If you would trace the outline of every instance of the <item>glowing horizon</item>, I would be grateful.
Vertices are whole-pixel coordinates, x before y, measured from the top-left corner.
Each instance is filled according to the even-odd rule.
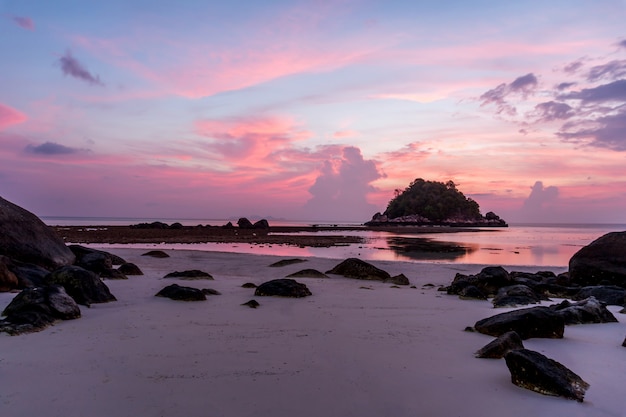
[[[294,220],[365,221],[385,209],[395,189],[403,189],[416,178],[456,183],[459,190],[479,203],[482,212],[493,211],[510,223],[531,222],[560,223],[626,223],[626,33],[623,29],[626,5],[620,1],[495,4],[486,1],[433,3],[383,2],[359,0],[240,2],[190,2],[174,7],[165,2],[112,2],[85,7],[62,0],[54,4],[35,4],[6,0],[0,2],[0,50],[4,56],[0,80],[0,195],[40,216],[163,218],[228,218],[253,215]]]

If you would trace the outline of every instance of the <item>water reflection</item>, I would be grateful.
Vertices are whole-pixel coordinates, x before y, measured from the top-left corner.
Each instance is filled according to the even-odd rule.
[[[467,255],[478,249],[478,245],[472,244],[461,244],[443,241],[435,241],[425,238],[405,237],[393,236],[386,239],[388,249],[394,251],[399,257],[411,260],[444,260],[453,261]]]

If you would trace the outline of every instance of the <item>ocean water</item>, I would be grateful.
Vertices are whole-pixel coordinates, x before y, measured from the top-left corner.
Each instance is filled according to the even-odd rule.
[[[626,231],[626,224],[514,224],[507,228],[485,228],[472,232],[417,234],[399,234],[366,230],[346,231],[326,231],[317,233],[344,235],[356,235],[365,238],[365,243],[325,248],[298,247],[287,245],[258,245],[223,243],[134,245],[99,245],[103,248],[128,247],[217,251],[273,255],[290,257],[297,256],[312,256],[339,259],[358,257],[364,260],[380,260],[420,262],[481,264],[511,266],[532,265],[566,271],[571,256],[581,248],[604,234],[615,231]],[[209,224],[222,225],[234,219],[168,219],[98,218],[42,217],[48,225],[100,226],[137,224],[143,222],[162,221],[170,224],[177,221],[185,225]],[[270,220],[270,225],[295,226],[310,225],[314,223],[282,220]],[[434,243],[439,244],[437,251],[430,251]],[[349,223],[353,226],[359,223]]]

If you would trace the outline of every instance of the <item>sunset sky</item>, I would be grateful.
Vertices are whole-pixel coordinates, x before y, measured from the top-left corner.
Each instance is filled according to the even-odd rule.
[[[415,178],[456,183],[461,192],[479,202],[482,212],[494,211],[509,222],[581,222],[626,223],[626,0],[484,1],[360,1],[217,1],[111,0],[104,2],[68,1],[0,0],[0,196],[42,216],[85,216],[175,218],[275,217],[295,220],[366,221]]]

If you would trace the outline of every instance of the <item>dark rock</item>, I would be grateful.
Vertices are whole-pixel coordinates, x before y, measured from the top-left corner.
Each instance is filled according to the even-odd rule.
[[[509,351],[505,356],[505,360],[511,374],[512,383],[516,385],[542,394],[562,397],[575,400],[582,402],[586,391],[590,385],[573,372],[561,364],[539,353],[526,349]]]
[[[510,351],[524,348],[522,340],[516,332],[512,331],[505,333],[498,337],[475,353],[476,358],[486,358],[499,359],[504,357],[504,355]]]
[[[128,279],[128,277],[120,271],[118,269],[110,268],[108,269],[102,270],[99,274],[101,278],[113,280],[124,280]]]
[[[0,255],[0,292],[6,292],[10,291],[19,287],[19,281],[17,276],[10,270],[9,266],[13,264],[12,260],[6,256]]]
[[[169,228],[171,229],[178,230],[183,229],[184,226],[179,222],[174,222],[176,223],[172,223]]]
[[[522,339],[537,338],[562,338],[563,336],[565,323],[563,317],[553,310],[547,307],[538,306],[524,309],[501,313],[491,317],[478,321],[474,326],[478,332],[496,337],[510,331],[515,331]]]
[[[253,283],[244,283],[242,286],[242,288],[257,288],[257,285]]]
[[[479,274],[473,275],[466,275],[457,273],[452,283],[447,289],[448,294],[452,294],[459,295],[462,289],[470,285],[477,287],[480,291],[488,297],[492,297],[496,295],[499,289],[513,284],[513,282],[507,271],[501,267],[493,267],[491,266],[483,268]]]
[[[209,273],[199,270],[187,270],[185,271],[175,271],[167,274],[163,278],[177,278],[183,280],[201,280],[199,279],[208,280],[213,280],[213,277]]]
[[[139,267],[136,264],[132,263],[123,263],[125,264],[120,265],[118,269],[120,272],[128,276],[130,275],[134,276],[135,275],[143,275],[143,273]]]
[[[208,295],[221,295],[221,293],[214,289],[206,288],[201,290],[203,294]]]
[[[247,306],[251,308],[256,308],[260,306],[260,305],[256,300],[252,299],[247,302],[242,304],[242,306]]]
[[[96,274],[81,267],[70,265],[58,269],[50,273],[45,279],[47,284],[58,284],[64,287],[67,293],[79,304],[87,306],[93,303],[103,303],[117,300],[111,293],[109,289]]]
[[[4,320],[0,321],[0,331],[4,331],[13,335],[40,331],[59,320],[66,320],[79,318],[81,314],[79,307],[73,299],[67,294],[62,286],[52,285],[53,286],[26,288],[17,294],[3,312],[2,315],[7,316]]]
[[[71,264],[75,261],[75,256],[53,229],[44,224],[39,218],[32,213],[0,197],[0,255],[4,255],[12,259],[41,266],[48,269],[52,269]]]
[[[536,304],[540,302],[540,297],[526,285],[519,284],[501,288],[493,299],[492,303],[495,308],[522,306],[532,304]]]
[[[580,324],[603,323],[617,322],[618,321],[611,312],[607,309],[605,304],[592,297],[571,304],[569,301],[565,300],[559,304],[548,307],[562,317],[566,324]]]
[[[240,218],[237,223],[239,228],[242,229],[253,229],[254,227],[254,225],[246,218]]]
[[[126,261],[121,257],[105,251],[90,248],[80,245],[74,244],[68,246],[73,253],[75,254],[76,258],[76,263],[81,262],[82,258],[87,255],[94,254],[99,254],[104,255],[108,259],[107,263],[111,268],[111,265],[120,265],[125,263]]]
[[[546,284],[542,283],[532,287],[534,292],[541,295],[541,297],[550,298],[548,297],[561,298],[571,298],[580,291],[580,287],[567,287],[557,284]]]
[[[258,229],[269,229],[270,227],[269,222],[265,219],[261,219],[253,224],[253,228]]]
[[[174,300],[187,301],[201,301],[206,300],[206,296],[201,290],[194,288],[190,287],[180,286],[177,284],[173,284],[164,288],[157,293],[156,296],[169,298]]]
[[[18,288],[22,289],[26,288],[44,286],[45,285],[45,277],[51,272],[37,265],[15,261],[7,264],[8,268],[15,274],[18,279]]]
[[[397,285],[409,285],[410,283],[408,278],[403,274],[399,274],[390,278],[385,282],[388,282]]]
[[[106,270],[108,270],[112,268],[111,258],[107,256],[103,253],[94,252],[92,253],[88,253],[77,259],[76,265],[88,270],[99,274]]]
[[[582,288],[571,298],[575,301],[583,300],[593,296],[598,300],[608,305],[624,306],[624,303],[626,295],[626,289],[618,286],[591,286]]]
[[[386,281],[390,279],[391,277],[389,273],[376,267],[375,266],[357,258],[348,258],[325,273],[328,274],[336,274],[351,278],[366,280],[373,280]]]
[[[459,298],[467,300],[475,299],[478,300],[487,300],[487,297],[480,289],[473,285],[469,285],[464,287],[458,291]]]
[[[222,226],[222,228],[227,229],[233,229],[234,227],[234,225],[229,221],[228,223]]]
[[[312,295],[311,291],[304,285],[292,279],[288,279],[277,279],[266,282],[258,286],[255,292],[255,296],[271,296],[290,297],[299,298]]]
[[[299,263],[306,262],[306,259],[293,258],[291,259],[284,259],[271,264],[270,267],[281,267],[293,264]]]
[[[626,231],[624,232],[615,232],[609,233],[597,239],[588,245],[582,248],[571,257],[569,264],[569,273],[571,282],[583,286],[593,286],[598,285],[602,282],[612,285],[616,285],[622,287],[626,287]]]
[[[168,254],[160,250],[153,250],[140,255],[143,256],[147,256],[157,258],[168,258],[169,256]]]
[[[317,270],[313,269],[305,269],[285,276],[288,278],[329,278],[327,275]]]

